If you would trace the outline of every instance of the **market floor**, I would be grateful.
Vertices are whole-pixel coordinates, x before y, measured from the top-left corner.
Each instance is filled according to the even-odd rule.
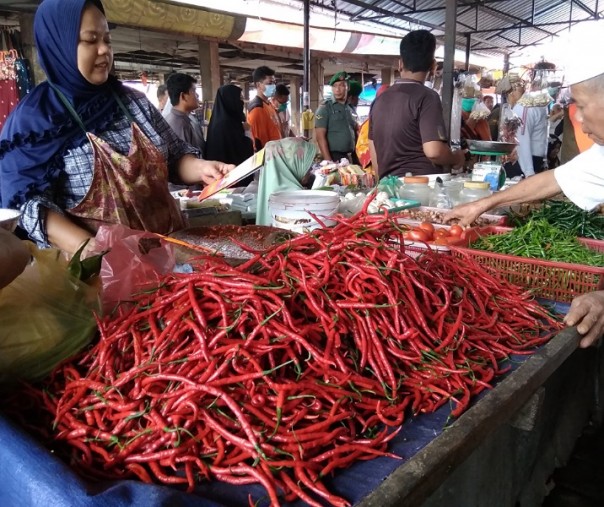
[[[555,470],[552,479],[553,489],[545,500],[542,507],[604,507],[604,425],[597,428],[589,425],[578,440],[569,461],[565,467]]]

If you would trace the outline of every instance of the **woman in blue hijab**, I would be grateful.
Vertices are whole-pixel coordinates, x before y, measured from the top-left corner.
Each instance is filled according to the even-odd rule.
[[[0,135],[0,206],[22,209],[20,227],[41,246],[55,246],[72,255],[84,241],[90,241],[102,223],[119,223],[135,228],[167,233],[184,225],[167,190],[168,180],[182,184],[209,183],[233,168],[223,163],[202,160],[198,151],[178,139],[152,104],[142,94],[123,85],[109,73],[113,62],[110,35],[101,0],[43,0],[35,16],[34,31],[39,60],[48,80],[35,88],[17,107],[9,117]]]

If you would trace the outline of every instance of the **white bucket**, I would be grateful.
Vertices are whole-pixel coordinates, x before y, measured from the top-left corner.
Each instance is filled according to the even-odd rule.
[[[314,214],[328,226],[333,225],[334,221],[326,219],[336,213],[339,205],[339,196],[336,192],[316,190],[300,190],[296,191],[279,191],[270,195],[268,205],[271,214],[273,226],[299,233],[305,233],[322,226],[308,213]]]

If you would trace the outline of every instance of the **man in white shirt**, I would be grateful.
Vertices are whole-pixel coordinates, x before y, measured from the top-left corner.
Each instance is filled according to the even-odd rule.
[[[592,64],[575,67],[571,66],[567,67],[567,79],[571,85],[571,95],[577,106],[576,118],[583,130],[595,143],[590,149],[577,156],[569,162],[550,171],[546,171],[530,177],[505,191],[498,192],[489,197],[457,207],[447,214],[446,219],[459,218],[462,225],[469,225],[481,214],[497,206],[508,205],[549,198],[562,192],[578,206],[587,210],[591,210],[604,203],[604,59],[594,59]],[[575,298],[565,319],[566,325],[575,326],[582,336],[580,347],[587,347],[597,342],[604,333],[604,289]]]

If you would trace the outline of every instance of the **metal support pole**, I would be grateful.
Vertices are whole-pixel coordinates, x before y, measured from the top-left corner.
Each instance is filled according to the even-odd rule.
[[[447,138],[450,139],[451,127],[451,116],[453,97],[453,75],[456,40],[456,14],[457,0],[446,0],[445,35],[445,44],[443,70],[443,79],[442,100],[444,121],[447,132]]]
[[[303,74],[302,101],[302,111],[304,112],[310,108],[310,25],[310,0],[304,0],[304,37],[303,60]],[[305,137],[309,137],[309,130],[305,129],[303,134]]]
[[[470,71],[470,61],[471,41],[471,35],[472,34],[468,33],[464,36],[466,36],[466,42],[465,61],[465,65],[466,71]]]
[[[509,59],[509,53],[506,52],[504,55],[503,71],[506,75],[509,71],[510,62]]]

